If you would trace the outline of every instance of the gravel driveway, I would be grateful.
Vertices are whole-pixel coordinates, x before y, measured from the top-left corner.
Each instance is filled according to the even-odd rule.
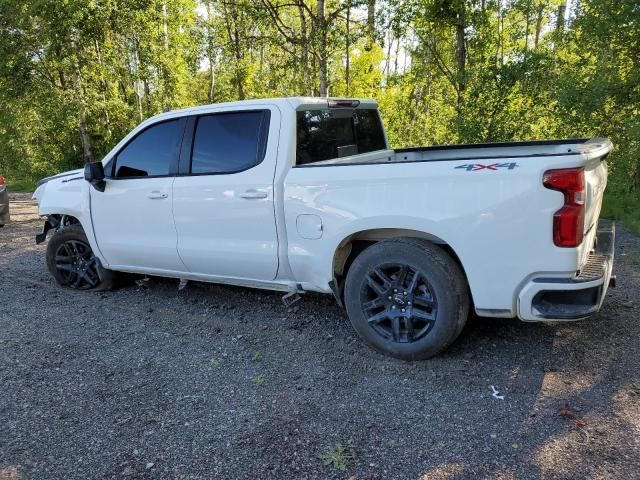
[[[58,289],[44,267],[44,246],[35,246],[33,236],[42,224],[28,195],[12,194],[12,223],[0,230],[0,479],[174,478],[179,479],[295,479],[608,478],[640,478],[640,239],[619,227],[616,263],[618,287],[611,290],[600,314],[585,322],[557,325],[527,324],[514,320],[472,318],[458,341],[442,356],[425,362],[405,363],[376,354],[357,339],[346,318],[330,297],[309,294],[297,308],[284,309],[278,293],[194,283],[179,292],[177,282],[153,278],[145,285],[129,284],[109,293],[80,293]],[[492,397],[493,385],[505,399]]]

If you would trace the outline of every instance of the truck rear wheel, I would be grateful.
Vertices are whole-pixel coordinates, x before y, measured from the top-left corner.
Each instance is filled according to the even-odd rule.
[[[369,247],[356,257],[347,274],[344,293],[346,310],[354,329],[365,342],[377,350],[393,357],[405,360],[422,360],[438,354],[450,345],[460,334],[467,320],[469,309],[469,295],[466,279],[460,267],[441,247],[423,240],[408,238],[400,238],[379,242]]]
[[[56,231],[48,242],[46,260],[48,269],[60,286],[79,290],[98,291],[111,289],[113,284],[113,272],[102,267],[99,261],[95,256],[90,246],[82,227],[78,224],[73,224]]]

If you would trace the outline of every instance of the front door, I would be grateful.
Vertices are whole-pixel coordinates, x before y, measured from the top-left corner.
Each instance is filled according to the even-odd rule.
[[[273,187],[280,119],[278,110],[273,107],[255,110],[229,111],[197,116],[192,120],[185,135],[185,145],[192,143],[191,156],[186,158],[183,175],[176,177],[174,184],[174,215],[178,237],[178,252],[190,272],[212,276],[270,280],[276,277],[278,266],[278,242],[275,219]]]
[[[109,265],[116,269],[155,272],[181,272],[186,270],[177,252],[177,238],[172,209],[172,189],[179,150],[186,119],[177,119],[154,124],[139,133],[119,151],[112,162],[113,167],[107,180],[104,193],[91,188],[91,208],[94,229],[98,246]]]

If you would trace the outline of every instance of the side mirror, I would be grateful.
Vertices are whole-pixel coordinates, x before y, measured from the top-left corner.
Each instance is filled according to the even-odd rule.
[[[84,170],[84,177],[97,191],[104,192],[106,183],[105,178],[104,168],[102,162],[96,162],[94,163],[90,163],[85,165]]]

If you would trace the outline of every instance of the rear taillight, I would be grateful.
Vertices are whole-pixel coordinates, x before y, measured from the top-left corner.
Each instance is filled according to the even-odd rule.
[[[564,196],[564,206],[553,215],[553,238],[555,246],[564,247],[576,247],[582,243],[584,230],[585,204],[585,180],[583,168],[573,168],[569,169],[558,169],[545,171],[543,178],[543,183],[546,188],[562,192]]]
[[[4,177],[0,176],[0,186],[6,185],[5,184],[5,182]]]

